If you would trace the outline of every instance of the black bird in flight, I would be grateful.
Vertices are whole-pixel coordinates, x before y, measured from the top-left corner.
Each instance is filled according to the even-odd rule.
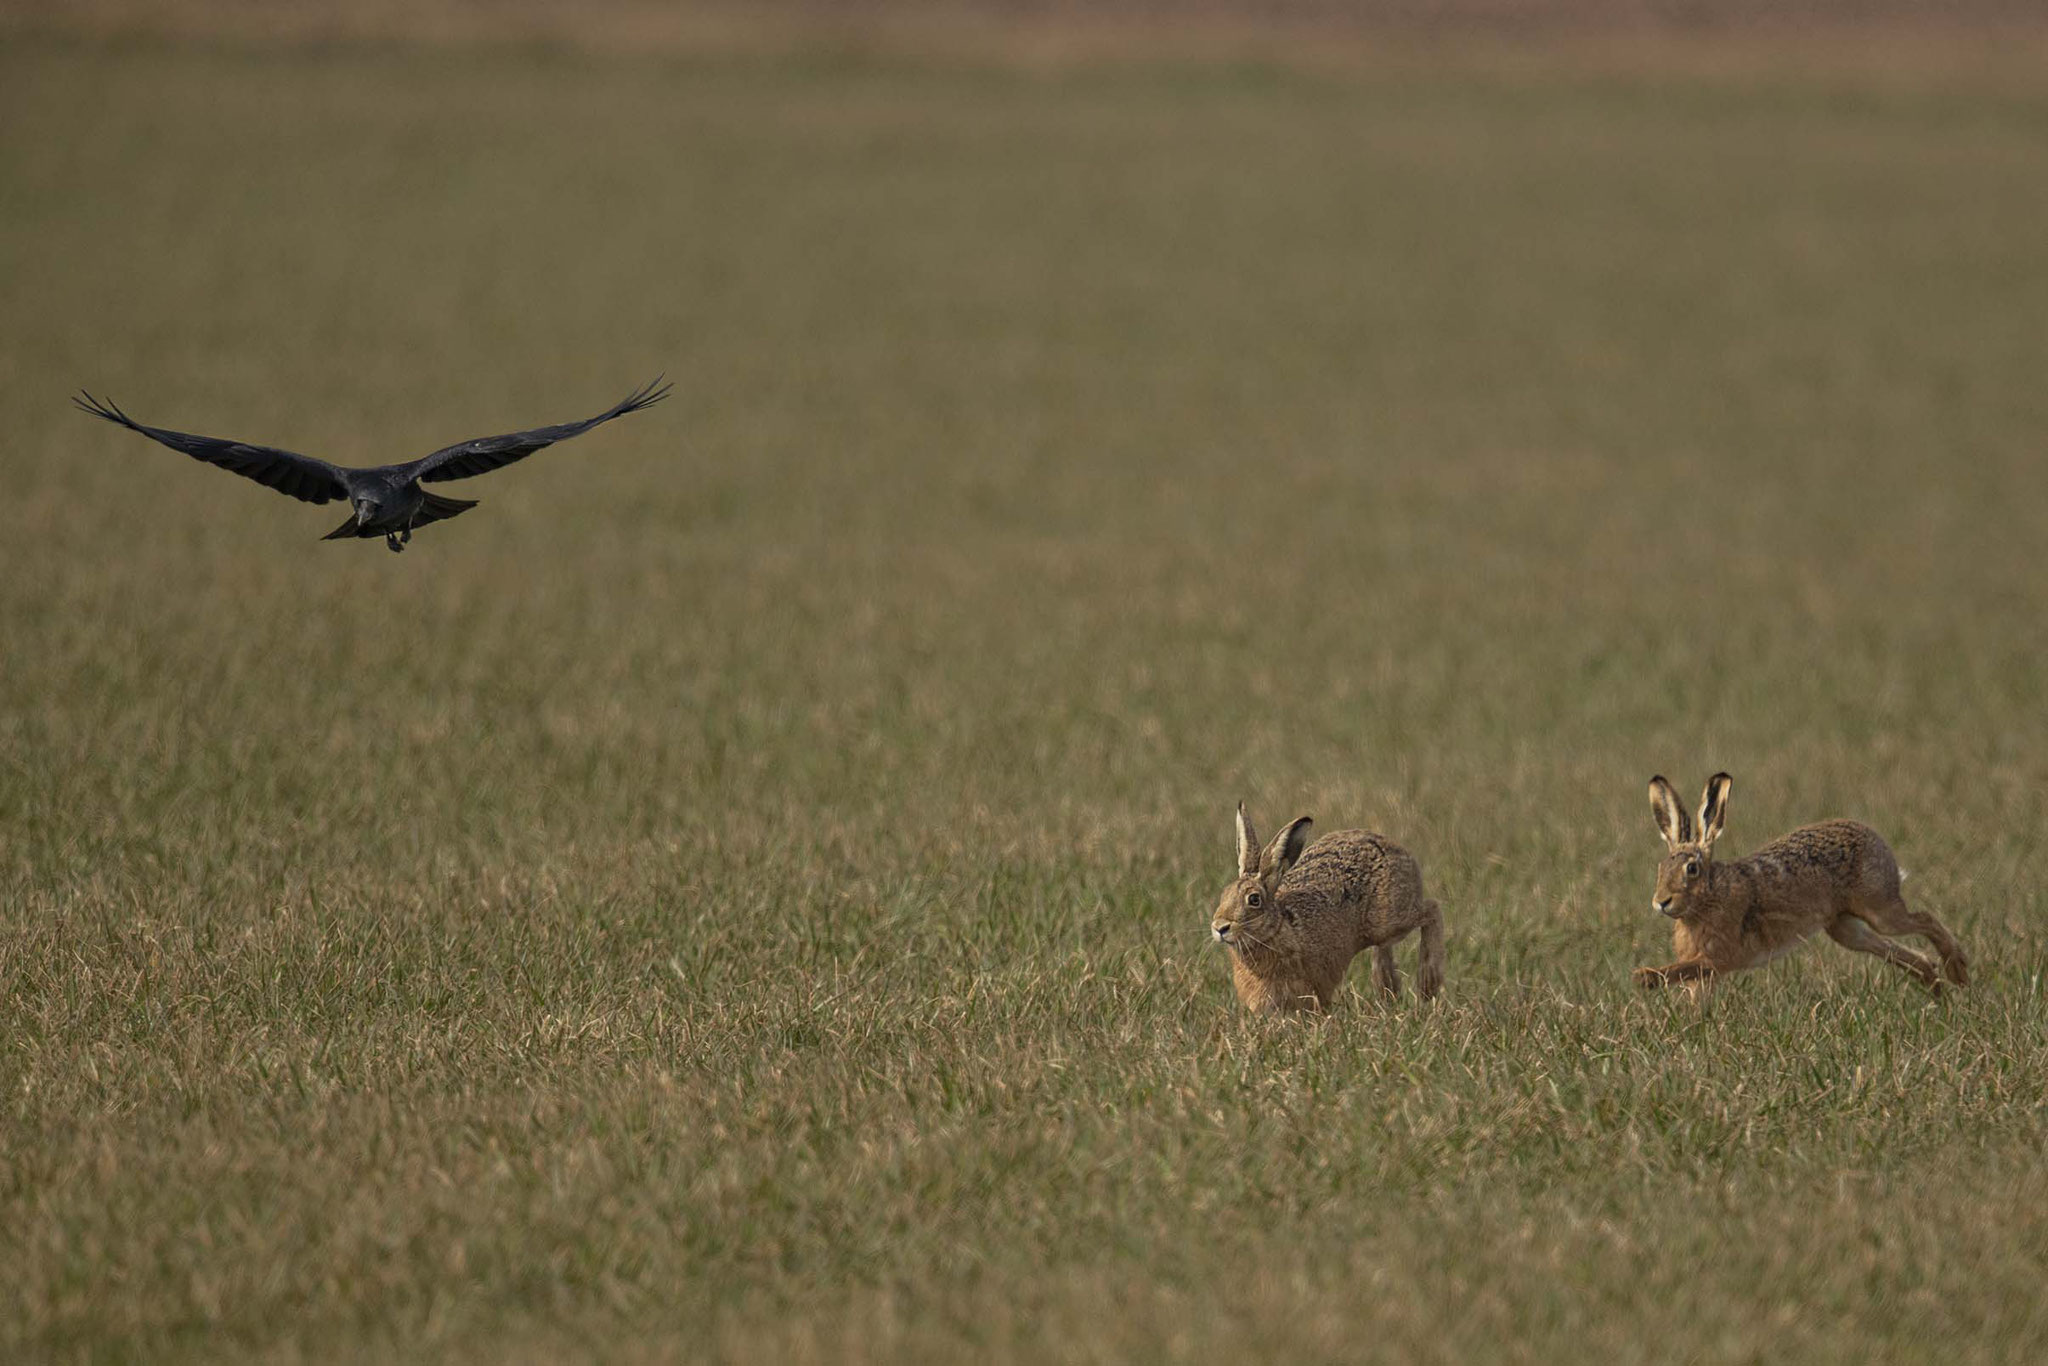
[[[460,442],[410,462],[369,468],[349,468],[281,449],[151,427],[132,420],[116,406],[83,392],[73,401],[81,410],[139,433],[173,449],[247,477],[302,501],[319,505],[343,497],[355,508],[352,517],[323,540],[384,536],[391,551],[400,552],[416,527],[454,517],[475,506],[476,502],[443,497],[422,488],[421,483],[461,479],[489,472],[623,415],[646,408],[668,396],[671,387],[658,378],[602,413],[584,420]]]

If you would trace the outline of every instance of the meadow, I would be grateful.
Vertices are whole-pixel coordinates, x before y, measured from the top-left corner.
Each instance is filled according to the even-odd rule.
[[[2048,857],[2048,383],[2048,95],[2039,84],[1426,63],[1327,71],[1224,61],[1036,66],[810,53],[733,58],[355,45],[300,49],[34,39],[0,48],[0,396],[0,1356],[10,1361],[762,1360],[2033,1361],[2048,1355]],[[1736,775],[1724,855],[1829,814],[1873,822],[1973,957],[1973,985],[1934,1001],[1891,968],[1822,943],[1694,1002],[1631,988],[1630,968],[1668,960],[1644,782],[1663,771],[1690,797],[1717,767]],[[1451,929],[1446,997],[1383,1010],[1351,983],[1327,1021],[1248,1021],[1205,934],[1242,799],[1267,831],[1294,814],[1386,831],[1414,849]],[[368,463],[597,410],[666,369],[673,400],[450,492],[483,504],[397,555],[318,539],[337,519],[78,415],[65,398],[84,385],[146,421]]]

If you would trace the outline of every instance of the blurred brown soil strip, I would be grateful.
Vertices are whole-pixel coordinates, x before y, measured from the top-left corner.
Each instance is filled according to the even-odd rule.
[[[1995,85],[2048,92],[2048,8],[2029,0],[1952,0],[1936,5],[1884,0],[1368,0],[1108,0],[1089,5],[1072,0],[758,0],[754,4],[591,0],[576,4],[518,0],[0,0],[0,37],[298,47],[350,44],[546,47],[579,52],[704,57],[838,56],[960,61],[1045,70],[1120,64],[1245,62],[1328,71],[1461,67],[1504,75],[1673,76],[1729,80],[1829,78],[1901,88]]]

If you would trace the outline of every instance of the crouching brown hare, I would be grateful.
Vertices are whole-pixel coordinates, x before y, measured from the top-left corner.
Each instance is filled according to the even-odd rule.
[[[1310,817],[1297,818],[1262,851],[1242,804],[1237,813],[1238,876],[1223,892],[1212,920],[1212,937],[1230,953],[1236,994],[1245,1006],[1258,1013],[1327,1010],[1354,956],[1369,947],[1374,952],[1373,979],[1383,996],[1397,997],[1402,986],[1391,946],[1412,931],[1421,931],[1417,983],[1422,998],[1434,998],[1443,987],[1444,931],[1439,904],[1424,897],[1418,862],[1406,850],[1379,835],[1357,830],[1336,832],[1309,844]]]
[[[1736,861],[1715,862],[1712,851],[1723,827],[1732,778],[1721,772],[1707,782],[1695,830],[1673,787],[1660,774],[1649,781],[1650,804],[1668,850],[1657,871],[1652,909],[1672,919],[1676,961],[1664,967],[1639,967],[1632,976],[1645,990],[1676,983],[1701,983],[1717,974],[1750,969],[1782,956],[1822,929],[1844,947],[1876,956],[1909,972],[1931,991],[1940,991],[1943,974],[1956,985],[1968,984],[1967,958],[1948,929],[1932,915],[1908,909],[1901,892],[1902,876],[1892,851],[1874,829],[1855,820],[1835,819],[1801,827]],[[1932,942],[1941,964],[1894,941],[1889,935],[1917,935]]]

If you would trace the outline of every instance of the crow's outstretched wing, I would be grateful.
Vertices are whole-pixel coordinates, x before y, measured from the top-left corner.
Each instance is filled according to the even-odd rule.
[[[502,435],[475,439],[439,450],[405,467],[413,477],[423,481],[445,481],[474,476],[495,470],[555,443],[573,438],[603,423],[650,406],[668,396],[671,387],[659,378],[599,415],[584,420]]]
[[[73,401],[81,410],[127,428],[180,452],[236,473],[303,501],[319,505],[349,495],[341,469],[325,461],[280,449],[162,429],[137,423],[112,403],[83,393]]]

